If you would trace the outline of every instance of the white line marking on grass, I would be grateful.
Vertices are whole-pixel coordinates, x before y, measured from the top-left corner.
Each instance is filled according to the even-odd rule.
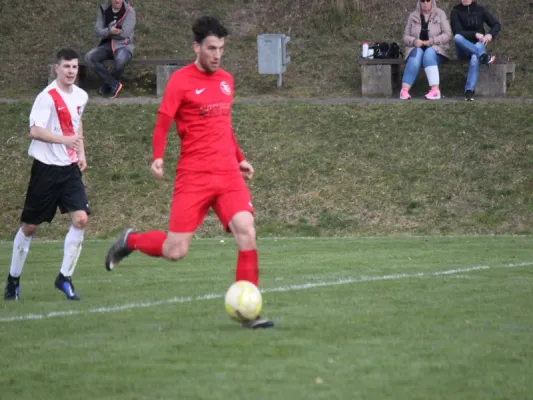
[[[27,314],[0,318],[0,322],[8,322],[34,320],[41,320],[55,317],[59,317],[92,313],[108,313],[134,309],[146,308],[170,304],[217,299],[224,298],[223,294],[208,293],[200,296],[176,297],[170,299],[137,303],[131,303],[106,307],[93,308],[86,311],[77,310],[65,311],[60,311],[38,314]],[[481,270],[486,270],[491,268],[487,266],[475,266],[473,267],[453,269],[430,273],[396,274],[380,276],[365,276],[358,278],[346,278],[333,281],[316,282],[261,289],[262,293],[268,293],[294,291],[323,287],[327,287],[359,283],[381,281],[388,281],[412,278],[452,275]]]
[[[531,238],[533,235],[527,234],[511,234],[493,235],[489,234],[485,235],[475,235],[465,234],[463,235],[408,235],[386,236],[330,236],[326,237],[314,236],[282,236],[278,237],[266,236],[260,236],[257,240],[266,241],[303,240],[320,241],[351,240],[371,240],[394,239],[402,240],[405,239],[449,239],[466,238],[464,239],[475,238]],[[232,238],[228,236],[218,236],[216,237],[194,238],[193,241],[203,242],[208,241],[218,241]],[[87,239],[83,243],[111,243],[116,240],[115,236],[108,239]],[[64,243],[64,239],[34,239],[33,243]],[[13,240],[0,240],[0,245],[12,245]]]
[[[529,266],[533,265],[533,262],[520,262],[522,263],[513,264],[509,264],[505,265],[505,267],[510,268],[520,267]]]

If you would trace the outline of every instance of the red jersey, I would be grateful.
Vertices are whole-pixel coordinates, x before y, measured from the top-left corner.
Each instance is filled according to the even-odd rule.
[[[178,134],[181,140],[181,152],[176,171],[233,172],[239,170],[239,162],[245,159],[235,140],[231,122],[231,110],[233,99],[234,81],[232,75],[221,69],[209,74],[199,70],[197,65],[193,63],[174,72],[169,80],[158,111],[158,121],[154,130],[153,145],[153,159],[163,158],[167,132],[172,118],[175,122]]]

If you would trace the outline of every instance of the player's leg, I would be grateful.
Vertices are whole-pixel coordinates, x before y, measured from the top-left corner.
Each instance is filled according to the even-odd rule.
[[[22,223],[14,238],[11,263],[5,287],[4,296],[4,300],[18,300],[20,296],[20,278],[30,246],[33,237],[37,229],[37,225]]]
[[[183,258],[187,253],[194,232],[186,233],[165,232],[156,230],[143,232],[137,232],[130,228],[122,232],[119,238],[109,249],[105,263],[106,269],[109,271],[113,270],[117,264],[134,251],[139,251],[152,257],[162,257],[171,261],[176,261]]]
[[[75,163],[67,167],[63,167],[61,171],[62,178],[60,186],[61,195],[58,204],[61,212],[70,214],[71,224],[64,242],[64,252],[61,267],[55,281],[55,287],[66,295],[67,300],[81,300],[75,289],[72,279],[82,248],[85,228],[88,222],[88,217],[90,211],[81,172]]]
[[[4,297],[5,300],[18,300],[20,295],[20,278],[30,246],[33,237],[39,225],[43,222],[51,222],[55,215],[57,206],[58,196],[57,191],[54,190],[54,168],[34,160],[32,168],[24,205],[20,220],[21,220],[21,226],[14,238],[12,258],[9,272],[5,288]]]
[[[143,232],[137,232],[130,228],[123,231],[118,239],[109,249],[105,262],[106,269],[110,271],[126,257],[136,250],[152,257],[163,257],[169,260],[174,261],[181,259],[186,255],[194,232],[206,216],[214,196],[207,185],[202,182],[202,177],[193,174],[179,176],[174,190],[169,221],[169,234],[158,230]]]
[[[257,286],[259,285],[259,273],[258,256],[256,242],[256,232],[250,193],[243,179],[239,176],[232,181],[228,178],[228,190],[224,191],[217,199],[213,208],[226,230],[232,233],[235,239],[237,245],[238,253],[235,277],[236,281],[243,280],[249,281]],[[244,327],[255,329],[258,328],[269,328],[274,326],[273,321],[260,317],[255,320],[243,322]]]
[[[250,282],[257,286],[259,285],[259,274],[258,257],[256,243],[256,234],[253,214],[249,211],[238,211],[231,219],[228,225],[230,230],[234,237],[238,250],[238,254],[236,270],[236,281],[245,280]]]

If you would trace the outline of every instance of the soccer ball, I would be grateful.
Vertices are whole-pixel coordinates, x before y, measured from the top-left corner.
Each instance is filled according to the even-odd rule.
[[[252,320],[256,319],[260,314],[262,307],[262,296],[258,288],[253,283],[246,281],[238,281],[231,285],[226,294],[225,299],[225,307],[230,318],[240,322]]]

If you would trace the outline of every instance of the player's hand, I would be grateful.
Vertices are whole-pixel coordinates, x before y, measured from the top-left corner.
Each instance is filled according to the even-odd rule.
[[[475,33],[475,38],[479,41],[483,41],[484,37],[484,35],[480,33]]]
[[[83,137],[77,136],[78,135],[75,135],[71,136],[63,136],[63,144],[72,149],[76,151],[79,151],[83,145]]]
[[[157,179],[162,179],[164,173],[163,166],[163,159],[158,159],[154,160],[151,166],[151,174]]]
[[[248,180],[252,179],[254,173],[254,169],[250,163],[245,160],[244,160],[239,163],[239,165],[240,169],[243,176],[246,180]]]
[[[119,35],[121,33],[121,29],[117,28],[113,26],[114,27],[109,28],[110,34],[113,35]]]
[[[414,42],[414,46],[418,48],[421,48],[423,45],[423,41],[419,39],[416,39]]]
[[[79,156],[78,162],[79,163],[77,163],[80,170],[81,171],[83,172],[87,167],[87,163],[85,158],[80,158]]]
[[[492,41],[492,35],[490,34],[486,34],[481,41],[482,41],[484,45],[488,45],[487,44]]]

